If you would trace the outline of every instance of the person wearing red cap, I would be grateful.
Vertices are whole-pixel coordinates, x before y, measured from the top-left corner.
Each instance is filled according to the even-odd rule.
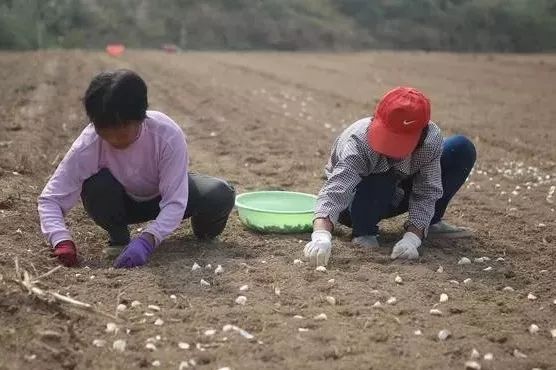
[[[421,92],[411,87],[398,87],[387,93],[378,104],[374,116],[361,119],[350,126],[336,139],[325,172],[327,179],[318,196],[311,241],[305,246],[304,253],[313,265],[327,265],[332,246],[331,232],[337,222],[352,228],[352,241],[355,245],[366,248],[378,247],[378,224],[380,220],[408,212],[404,235],[394,246],[391,258],[415,259],[419,257],[418,249],[425,237],[461,238],[470,236],[470,230],[457,227],[442,221],[447,205],[465,181],[474,165],[476,157],[475,147],[469,139],[460,135],[444,140],[438,126],[430,120],[431,113],[430,100]]]

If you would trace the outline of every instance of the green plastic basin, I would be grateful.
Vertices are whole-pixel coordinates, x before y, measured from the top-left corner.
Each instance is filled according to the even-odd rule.
[[[240,219],[244,225],[253,230],[264,233],[297,233],[310,232],[312,229],[312,221],[317,197],[313,195],[298,192],[276,191],[260,191],[241,194],[236,197],[236,205]]]

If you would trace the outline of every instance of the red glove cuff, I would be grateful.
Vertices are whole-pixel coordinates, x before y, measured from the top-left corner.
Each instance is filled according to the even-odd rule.
[[[63,248],[65,249],[70,248],[74,250],[76,250],[76,248],[74,242],[70,240],[66,240],[58,243],[54,248],[54,249]]]

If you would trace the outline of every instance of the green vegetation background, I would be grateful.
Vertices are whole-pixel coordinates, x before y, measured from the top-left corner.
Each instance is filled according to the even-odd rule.
[[[287,50],[354,50],[375,48],[466,51],[541,52],[556,51],[556,0],[124,0],[0,0],[0,49],[73,48],[102,48],[109,42],[122,42],[130,47],[157,48],[166,43],[174,44],[183,49],[241,50],[262,49]]]

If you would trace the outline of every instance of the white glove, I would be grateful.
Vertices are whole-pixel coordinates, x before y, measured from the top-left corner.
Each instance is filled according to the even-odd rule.
[[[310,264],[317,267],[320,266],[326,266],[328,262],[331,253],[332,243],[331,241],[332,237],[331,233],[325,230],[317,230],[312,233],[311,242],[307,243],[304,249],[304,254],[307,259],[309,259]]]
[[[409,259],[416,259],[419,257],[418,248],[421,244],[421,239],[415,234],[411,232],[406,232],[401,240],[396,243],[392,251],[391,258],[394,259],[398,258]]]

